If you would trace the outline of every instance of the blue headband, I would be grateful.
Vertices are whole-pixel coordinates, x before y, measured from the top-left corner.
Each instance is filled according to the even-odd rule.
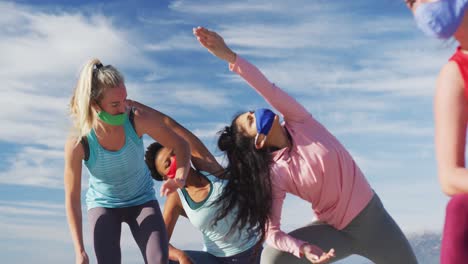
[[[448,39],[456,32],[462,21],[466,9],[468,5],[468,0],[441,0],[434,2],[427,2],[419,5],[414,12],[414,17],[418,27],[427,35],[441,39]]]

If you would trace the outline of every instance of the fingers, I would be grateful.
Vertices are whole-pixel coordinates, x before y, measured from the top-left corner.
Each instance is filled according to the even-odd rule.
[[[417,0],[405,0],[406,3],[409,8],[413,8],[412,7],[416,1]]]
[[[193,29],[193,33],[197,38],[197,39],[202,46],[208,49],[210,49],[211,48],[209,43],[207,35],[199,30],[199,28],[195,28]]]
[[[325,253],[324,251],[320,256],[320,257],[316,255],[311,255],[309,259],[311,262],[312,263],[317,264],[321,264],[329,262],[331,259],[335,257],[335,253],[334,249],[330,249],[329,252]]]
[[[199,35],[210,36],[210,35],[212,36],[214,32],[207,29],[203,27],[197,26],[199,27],[193,28],[193,30],[194,34]]]
[[[167,181],[165,182],[164,182],[160,189],[160,196],[163,197],[168,195],[169,194],[169,190],[168,186],[165,185],[167,185]]]
[[[204,29],[206,28],[200,27],[196,27],[198,28],[193,28],[193,34],[199,38],[205,39],[209,36],[211,35],[208,34],[208,30]]]
[[[166,180],[162,185],[160,189],[160,195],[161,197],[166,196],[175,191],[179,188],[179,183],[184,185],[185,187],[185,180],[180,180],[168,179],[170,180]],[[181,188],[184,186],[180,187]]]
[[[180,178],[176,178],[175,181],[179,188],[184,188],[185,186],[186,180],[182,178],[178,179]]]
[[[222,38],[215,32],[202,27],[196,27],[198,28],[193,28],[193,33],[197,38],[200,42],[204,42],[208,44],[214,44],[215,41],[220,41],[218,40]]]
[[[316,257],[316,258],[311,260],[311,263],[317,264],[321,264],[326,263],[328,262],[330,258],[328,257],[322,256],[319,258],[320,257]]]
[[[330,261],[335,255],[334,254],[334,249],[330,249],[330,251],[326,253],[324,252],[320,257],[316,263],[326,263]]]

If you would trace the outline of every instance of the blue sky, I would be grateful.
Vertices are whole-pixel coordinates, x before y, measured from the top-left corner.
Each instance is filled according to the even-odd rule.
[[[73,247],[65,218],[63,188],[63,145],[71,125],[67,105],[81,67],[89,58],[98,57],[103,63],[115,65],[125,75],[129,98],[151,106],[173,117],[200,137],[212,151],[222,159],[215,145],[217,133],[237,112],[267,106],[263,100],[236,76],[228,71],[227,65],[214,57],[198,45],[192,34],[192,28],[200,25],[218,31],[235,52],[256,64],[271,80],[294,96],[349,149],[389,211],[407,234],[442,230],[444,207],[447,200],[438,187],[434,156],[432,99],[435,80],[440,68],[454,50],[455,43],[430,40],[417,30],[411,15],[401,0],[360,1],[278,0],[256,1],[201,1],[32,1],[0,2],[0,76],[2,80],[0,148],[0,253],[6,263],[70,263],[74,259]],[[284,207],[283,225],[285,230],[291,230],[312,221],[313,215],[309,205],[293,197],[288,197]],[[177,225],[173,240],[178,247],[195,249],[201,246],[200,235],[184,220]],[[124,263],[141,263],[141,257],[128,229],[124,228],[122,242]],[[88,253],[92,255],[85,215],[84,235]],[[83,187],[87,187],[87,176],[84,172]],[[145,137],[145,145],[152,141]]]

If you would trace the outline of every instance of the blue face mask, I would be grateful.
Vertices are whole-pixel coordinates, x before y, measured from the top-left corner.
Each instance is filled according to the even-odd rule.
[[[426,35],[442,39],[448,39],[454,35],[462,21],[466,8],[468,5],[468,0],[440,0],[435,2],[429,2],[420,4],[416,9],[414,13],[414,17],[417,25]]]
[[[257,140],[260,134],[261,134],[265,135],[265,139],[271,129],[275,117],[275,113],[268,109],[264,108],[259,108],[261,109],[257,109],[254,113],[256,121],[257,133],[255,140],[255,144],[258,144]]]

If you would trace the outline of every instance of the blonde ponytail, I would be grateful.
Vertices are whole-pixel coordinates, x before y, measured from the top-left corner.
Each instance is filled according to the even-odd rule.
[[[70,110],[74,123],[74,127],[77,134],[77,143],[90,132],[96,119],[96,115],[91,106],[93,102],[99,102],[102,98],[104,92],[108,89],[116,87],[124,83],[124,77],[111,65],[104,66],[103,67],[99,59],[91,59],[82,69],[72,97],[70,101]]]

